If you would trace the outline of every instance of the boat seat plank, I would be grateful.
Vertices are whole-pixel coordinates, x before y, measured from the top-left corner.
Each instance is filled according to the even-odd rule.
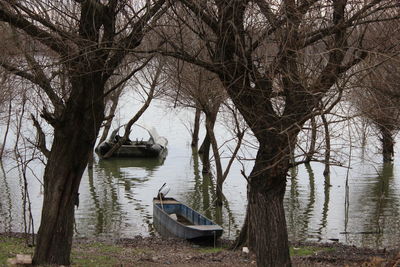
[[[158,204],[164,204],[162,205],[167,204],[180,204],[180,203],[174,200],[163,200],[162,202],[158,200],[154,202]]]
[[[222,229],[220,226],[216,225],[188,225],[187,227],[200,230],[207,230],[214,231],[212,230],[218,231]]]

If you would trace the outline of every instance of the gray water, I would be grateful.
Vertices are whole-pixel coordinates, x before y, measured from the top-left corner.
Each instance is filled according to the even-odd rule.
[[[169,141],[166,160],[158,159],[145,160],[135,159],[126,159],[96,160],[93,168],[85,171],[80,188],[80,202],[76,212],[75,236],[110,238],[131,237],[138,235],[147,236],[156,234],[152,226],[152,199],[159,187],[165,182],[170,188],[169,196],[174,197],[205,214],[224,227],[224,237],[234,239],[244,220],[246,201],[246,181],[240,173],[243,165],[235,163],[223,188],[227,200],[221,210],[213,206],[214,186],[212,178],[201,175],[201,164],[196,154],[190,147],[190,135],[186,126],[191,117],[188,112],[166,113],[163,107],[153,106],[142,118],[140,122],[155,126],[161,136],[165,136]],[[352,245],[374,247],[397,247],[400,239],[399,191],[400,185],[398,158],[391,164],[384,165],[380,163],[380,157],[373,155],[374,161],[363,159],[358,151],[351,164],[351,169],[340,167],[333,167],[329,180],[322,175],[323,167],[320,163],[314,163],[309,166],[302,165],[290,171],[284,203],[286,210],[289,238],[293,241],[314,241],[329,242],[333,240]],[[13,161],[7,159],[3,164],[3,170],[0,175],[0,231],[24,231],[22,200],[22,177]],[[35,231],[39,226],[43,192],[40,180],[43,174],[43,166],[37,162],[30,164],[27,174]],[[245,171],[249,174],[252,165],[251,161],[245,163]],[[121,115],[119,119],[123,122],[125,118]]]

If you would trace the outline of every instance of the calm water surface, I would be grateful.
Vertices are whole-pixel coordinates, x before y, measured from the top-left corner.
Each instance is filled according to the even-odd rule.
[[[223,225],[225,238],[234,238],[244,219],[246,203],[246,183],[240,172],[242,166],[238,164],[234,165],[223,189],[227,200],[221,210],[215,209],[212,202],[214,198],[214,185],[212,179],[201,174],[201,164],[196,153],[190,148],[190,135],[185,126],[190,117],[185,113],[165,113],[162,108],[155,106],[141,118],[146,124],[155,126],[161,136],[165,136],[169,140],[168,154],[165,160],[159,159],[144,160],[134,159],[125,159],[97,160],[93,168],[85,171],[80,188],[80,202],[76,214],[75,236],[95,236],[107,238],[132,237],[136,235],[150,236],[155,234],[152,224],[152,199],[159,187],[166,182],[171,189],[169,195],[204,213],[213,220]],[[400,189],[399,159],[388,165],[379,164],[379,156],[375,163],[366,160],[354,159],[349,170],[339,167],[334,167],[329,178],[324,178],[322,165],[317,163],[306,166],[301,166],[289,172],[285,202],[286,213],[290,240],[327,241],[338,239],[341,243],[373,247],[395,247],[399,245],[400,235],[399,193]],[[22,201],[22,176],[12,161],[5,161],[0,176],[0,231],[24,231]],[[31,164],[27,173],[35,230],[39,225],[43,189],[39,181],[44,173],[41,164]],[[247,173],[251,171],[251,162],[245,166]],[[125,120],[121,114],[121,121]]]

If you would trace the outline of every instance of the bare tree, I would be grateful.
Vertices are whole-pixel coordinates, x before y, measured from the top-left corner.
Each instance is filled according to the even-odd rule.
[[[313,116],[324,96],[331,90],[336,89],[335,84],[340,77],[366,57],[362,31],[371,23],[382,20],[398,19],[399,15],[393,9],[399,5],[396,1],[377,1],[359,2],[342,0],[334,1],[265,1],[261,0],[211,1],[181,0],[182,5],[177,7],[171,15],[171,21],[176,20],[174,27],[186,26],[186,29],[196,34],[205,44],[201,49],[209,53],[209,59],[203,57],[199,58],[192,47],[185,47],[173,38],[166,38],[163,53],[193,63],[217,74],[233,102],[239,110],[259,142],[259,146],[253,170],[248,177],[249,186],[247,215],[249,246],[256,253],[258,266],[290,266],[287,231],[283,203],[287,173],[290,166],[290,158],[295,147],[297,135],[305,122]],[[191,18],[195,21],[190,23],[184,23]],[[378,16],[386,12],[387,16]]]
[[[0,20],[16,28],[19,34],[25,38],[27,45],[23,45],[22,57],[2,58],[0,65],[11,74],[16,75],[39,87],[43,108],[40,115],[54,128],[54,137],[47,161],[43,180],[44,184],[44,199],[40,226],[33,260],[34,264],[50,264],[69,265],[72,240],[74,215],[74,203],[78,195],[79,185],[104,117],[105,83],[112,76],[127,54],[140,45],[144,35],[150,31],[155,22],[166,9],[165,0],[137,1],[131,5],[124,1],[96,1],[92,0],[82,1],[50,1],[46,0],[16,1],[0,0]]]
[[[238,154],[242,144],[247,127],[243,122],[243,120],[240,116],[239,112],[228,104],[223,105],[229,110],[229,114],[231,118],[228,123],[233,132],[235,144],[234,148],[230,152],[228,163],[226,164],[225,169],[223,169],[222,160],[222,154],[221,149],[222,145],[219,147],[212,124],[208,121],[206,121],[206,129],[209,136],[214,157],[216,168],[216,206],[222,206],[224,198],[223,191],[223,185],[228,176],[231,167]]]
[[[154,65],[146,63],[146,68],[149,73],[144,74],[139,76],[141,77],[136,79],[136,85],[142,88],[142,90],[137,90],[138,93],[142,91],[143,97],[143,104],[140,109],[136,112],[126,124],[124,128],[124,133],[121,137],[102,158],[106,159],[111,157],[115,151],[119,149],[129,138],[131,131],[132,126],[135,124],[144,113],[150,105],[151,101],[160,94],[164,80],[162,76],[164,64],[164,59],[159,57]]]
[[[169,59],[167,71],[170,78],[169,81],[172,89],[166,92],[166,98],[175,106],[179,105],[180,107],[192,108],[196,110],[194,126],[195,125],[192,138],[192,144],[197,144],[199,128],[199,121],[201,112],[205,117],[205,121],[206,135],[200,147],[199,152],[203,165],[202,172],[207,173],[211,172],[210,159],[211,140],[209,130],[213,130],[218,117],[218,113],[222,104],[227,98],[226,92],[224,90],[221,83],[215,74],[195,65],[177,60]]]
[[[196,110],[195,119],[195,127],[198,122],[199,113],[203,113],[205,117],[205,121],[206,135],[199,151],[200,156],[203,164],[202,170],[203,174],[212,173],[210,158],[210,150],[211,148],[215,166],[216,190],[216,205],[222,205],[223,197],[223,184],[229,174],[230,168],[238,153],[244,136],[245,130],[241,123],[242,120],[237,110],[229,105],[226,93],[219,79],[215,74],[195,65],[177,60],[172,59],[168,59],[168,66],[167,71],[170,78],[169,83],[173,89],[166,93],[166,97],[174,106],[178,105],[184,107],[194,108]],[[235,148],[232,149],[228,162],[224,169],[222,161],[221,148],[218,143],[215,131],[215,126],[219,112],[224,106],[229,114],[229,122],[234,131],[233,138],[236,143]],[[194,135],[192,139],[192,146],[197,140],[198,136]]]
[[[388,162],[393,160],[395,143],[394,139],[400,128],[400,96],[399,92],[400,74],[400,57],[396,55],[389,58],[377,55],[373,55],[362,65],[367,68],[358,74],[359,81],[356,88],[353,92],[350,100],[355,106],[359,113],[370,121],[379,134],[382,147],[383,162]],[[369,68],[375,65],[372,70]]]

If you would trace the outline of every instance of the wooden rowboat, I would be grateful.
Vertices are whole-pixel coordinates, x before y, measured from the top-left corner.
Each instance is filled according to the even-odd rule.
[[[169,237],[176,237],[189,240],[214,241],[221,236],[223,231],[222,227],[218,225],[198,212],[176,200],[173,198],[153,198],[153,222],[156,229],[162,236]]]

